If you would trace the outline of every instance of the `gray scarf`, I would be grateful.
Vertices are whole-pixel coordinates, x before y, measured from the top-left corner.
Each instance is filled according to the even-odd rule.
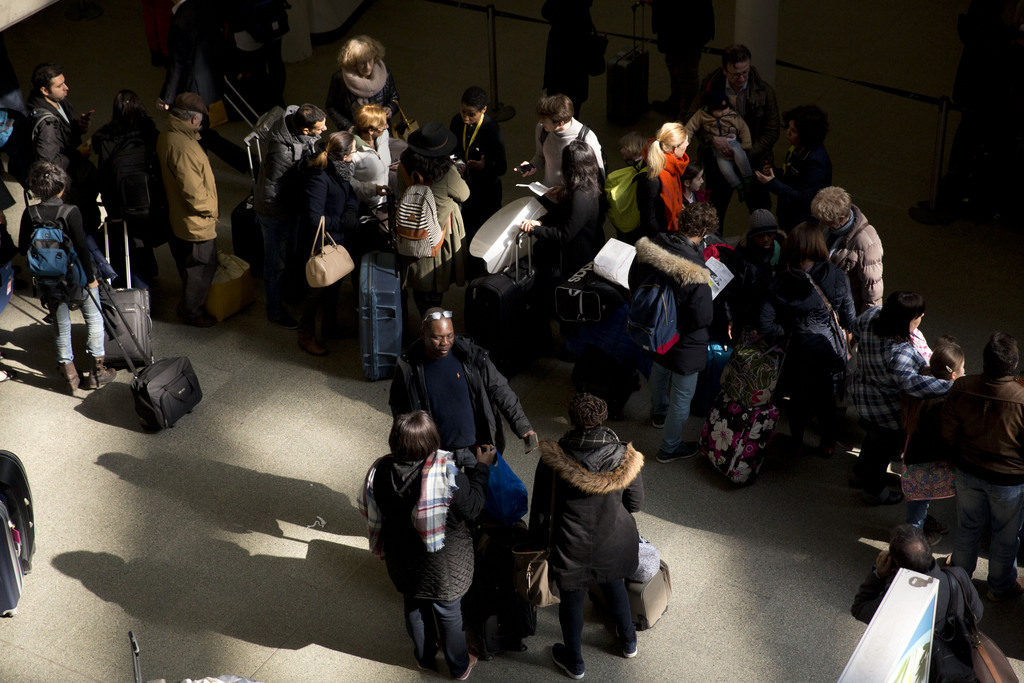
[[[354,173],[354,166],[353,162],[349,161],[348,162],[335,159],[330,160],[337,175],[340,179],[346,182],[350,182],[352,180]]]

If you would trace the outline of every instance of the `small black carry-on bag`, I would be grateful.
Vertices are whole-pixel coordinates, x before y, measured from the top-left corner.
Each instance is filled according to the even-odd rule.
[[[130,385],[137,413],[143,428],[154,431],[173,426],[181,417],[190,412],[202,400],[202,389],[187,357],[164,358],[145,365],[140,371],[132,360],[132,356],[126,352],[119,336],[114,335],[114,339],[119,347],[134,377]],[[142,347],[119,306],[110,295],[110,286],[105,280],[99,279],[100,285],[105,291],[114,311],[121,321],[135,347],[141,352]],[[108,331],[112,326],[112,316],[108,310],[101,308]],[[89,294],[99,306],[95,292],[89,288]]]

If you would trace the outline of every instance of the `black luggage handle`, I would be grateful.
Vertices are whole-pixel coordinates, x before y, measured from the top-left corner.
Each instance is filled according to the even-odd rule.
[[[528,248],[527,251],[527,279],[533,274],[532,257],[532,243],[530,240],[530,234],[525,232],[518,231],[514,244],[513,260],[511,266],[514,272],[513,279],[517,285],[521,284],[519,276],[519,266],[521,251],[521,240],[526,239]]]

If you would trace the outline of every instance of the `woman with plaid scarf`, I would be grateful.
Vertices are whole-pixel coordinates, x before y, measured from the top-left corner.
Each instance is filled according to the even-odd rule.
[[[377,460],[368,473],[359,498],[360,511],[368,521],[371,551],[385,560],[388,572],[396,588],[404,597],[405,624],[414,644],[414,655],[420,669],[435,669],[438,647],[442,649],[451,675],[460,681],[466,679],[477,660],[467,649],[460,601],[471,585],[474,568],[473,542],[467,524],[483,510],[489,477],[489,466],[495,462],[494,447],[477,448],[477,463],[460,473],[451,453],[439,449],[440,439],[436,425],[428,414],[423,410],[399,415],[395,420],[389,438],[391,454]]]

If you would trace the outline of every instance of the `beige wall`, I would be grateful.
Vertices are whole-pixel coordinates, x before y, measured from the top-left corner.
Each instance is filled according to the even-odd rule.
[[[58,1],[56,0],[3,0],[0,4],[0,30],[3,30],[42,9]],[[8,45],[8,49],[12,49],[14,46]],[[66,0],[66,2],[71,2],[76,0]]]

